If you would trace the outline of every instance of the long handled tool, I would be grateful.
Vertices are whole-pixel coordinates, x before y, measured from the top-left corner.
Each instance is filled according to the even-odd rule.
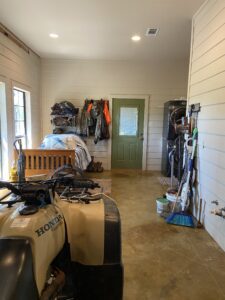
[[[17,170],[19,182],[21,182],[25,181],[25,156],[22,147],[22,142],[20,138],[19,138],[14,141],[14,146],[16,150],[18,155]],[[18,143],[19,148],[18,150],[16,144],[17,144]]]
[[[192,141],[193,139],[192,151],[188,166],[188,172],[186,180],[187,181],[183,184],[182,180],[177,196],[176,203],[179,196],[179,192],[182,188],[181,196],[182,200],[182,211],[178,213],[174,213],[174,207],[172,213],[166,220],[167,223],[177,225],[191,227],[195,227],[194,224],[193,218],[191,215],[187,214],[185,210],[188,208],[189,204],[188,198],[189,188],[189,184],[191,176],[193,172],[194,161],[194,157],[197,143],[197,139],[198,131],[196,127],[193,132],[193,134]]]

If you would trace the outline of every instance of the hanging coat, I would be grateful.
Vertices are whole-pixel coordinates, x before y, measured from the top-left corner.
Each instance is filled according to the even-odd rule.
[[[103,111],[107,125],[109,125],[111,123],[111,119],[108,107],[108,101],[105,100],[104,103],[104,107]]]

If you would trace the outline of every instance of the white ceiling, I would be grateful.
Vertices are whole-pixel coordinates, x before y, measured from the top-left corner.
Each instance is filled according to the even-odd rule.
[[[42,57],[89,59],[126,60],[149,60],[153,61],[166,60],[176,60],[185,59],[189,56],[191,28],[191,18],[196,11],[205,0],[0,0],[0,21]],[[156,27],[160,29],[158,36],[155,38],[150,38],[145,36],[146,27]],[[139,34],[142,38],[140,42],[136,43],[132,42],[130,38],[134,34]],[[59,38],[55,40],[49,37],[50,32],[59,33]]]

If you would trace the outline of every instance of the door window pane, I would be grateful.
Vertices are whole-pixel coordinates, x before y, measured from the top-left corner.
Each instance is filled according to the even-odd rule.
[[[135,107],[121,107],[120,110],[119,135],[122,136],[135,136],[137,135],[138,125],[138,109]]]

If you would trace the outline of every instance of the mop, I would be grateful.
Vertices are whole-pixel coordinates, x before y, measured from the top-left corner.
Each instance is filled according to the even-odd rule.
[[[193,142],[191,156],[189,160],[188,171],[186,182],[184,184],[184,180],[182,178],[176,200],[174,204],[172,212],[166,220],[167,223],[181,226],[194,227],[195,227],[194,223],[193,218],[190,214],[186,213],[185,211],[189,205],[188,204],[188,200],[189,184],[192,172],[193,172],[193,168],[195,151],[197,143],[197,139],[198,131],[196,127],[193,132],[193,136],[192,138]],[[182,197],[182,202],[181,207],[182,205],[182,211],[174,214],[174,210],[176,206],[176,204],[178,200],[181,189],[182,189],[182,193],[181,199]]]

